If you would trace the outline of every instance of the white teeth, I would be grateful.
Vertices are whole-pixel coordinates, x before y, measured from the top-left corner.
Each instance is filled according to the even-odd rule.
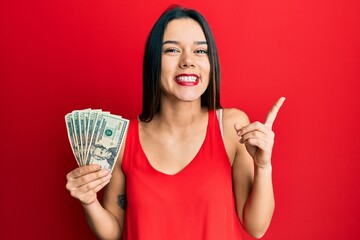
[[[197,77],[193,76],[179,76],[175,78],[177,79],[177,80],[181,82],[196,82]]]

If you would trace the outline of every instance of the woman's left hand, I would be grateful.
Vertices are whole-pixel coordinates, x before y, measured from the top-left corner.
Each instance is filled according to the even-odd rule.
[[[240,138],[239,142],[245,145],[246,149],[252,157],[254,161],[255,166],[261,168],[265,168],[271,165],[271,157],[274,141],[275,134],[272,130],[272,126],[276,118],[277,114],[285,99],[284,97],[280,97],[274,105],[269,112],[266,119],[265,123],[255,122],[243,127],[238,124],[234,125],[237,134]]]

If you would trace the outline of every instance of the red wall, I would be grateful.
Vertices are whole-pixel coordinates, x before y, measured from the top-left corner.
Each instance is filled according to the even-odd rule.
[[[280,95],[288,97],[275,122],[276,142],[273,158],[276,211],[271,225],[264,239],[288,240],[321,239],[355,239],[360,237],[360,163],[359,159],[360,113],[360,96],[359,92],[360,68],[360,4],[359,0],[267,1],[207,1],[201,4],[183,0],[178,3],[200,10],[210,22],[217,40],[222,68],[222,103],[224,107],[236,107],[244,110],[252,120],[264,120],[268,110]],[[0,239],[94,239],[86,224],[82,209],[77,201],[71,198],[65,188],[65,174],[76,166],[67,138],[63,115],[75,109],[101,108],[128,118],[134,117],[141,111],[141,63],[146,36],[157,17],[172,1],[94,1],[88,0],[38,1],[5,1],[0,2],[0,74],[1,126]]]

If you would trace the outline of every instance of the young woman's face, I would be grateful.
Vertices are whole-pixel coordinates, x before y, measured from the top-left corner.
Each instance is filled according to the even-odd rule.
[[[210,63],[207,53],[208,47],[204,33],[200,25],[195,21],[189,18],[184,19],[178,19],[170,21],[167,26],[164,33],[162,52],[161,84],[162,96],[171,99],[192,102],[190,101],[200,100],[201,95],[204,93],[209,83]]]

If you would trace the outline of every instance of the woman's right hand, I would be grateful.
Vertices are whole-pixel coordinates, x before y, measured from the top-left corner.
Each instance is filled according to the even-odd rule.
[[[93,203],[97,200],[97,192],[101,190],[105,185],[109,183],[111,177],[111,173],[106,169],[101,170],[100,165],[94,164],[92,165],[88,165],[79,167],[68,173],[66,177],[67,179],[66,189],[70,192],[71,196],[79,200],[83,206],[89,205]]]

